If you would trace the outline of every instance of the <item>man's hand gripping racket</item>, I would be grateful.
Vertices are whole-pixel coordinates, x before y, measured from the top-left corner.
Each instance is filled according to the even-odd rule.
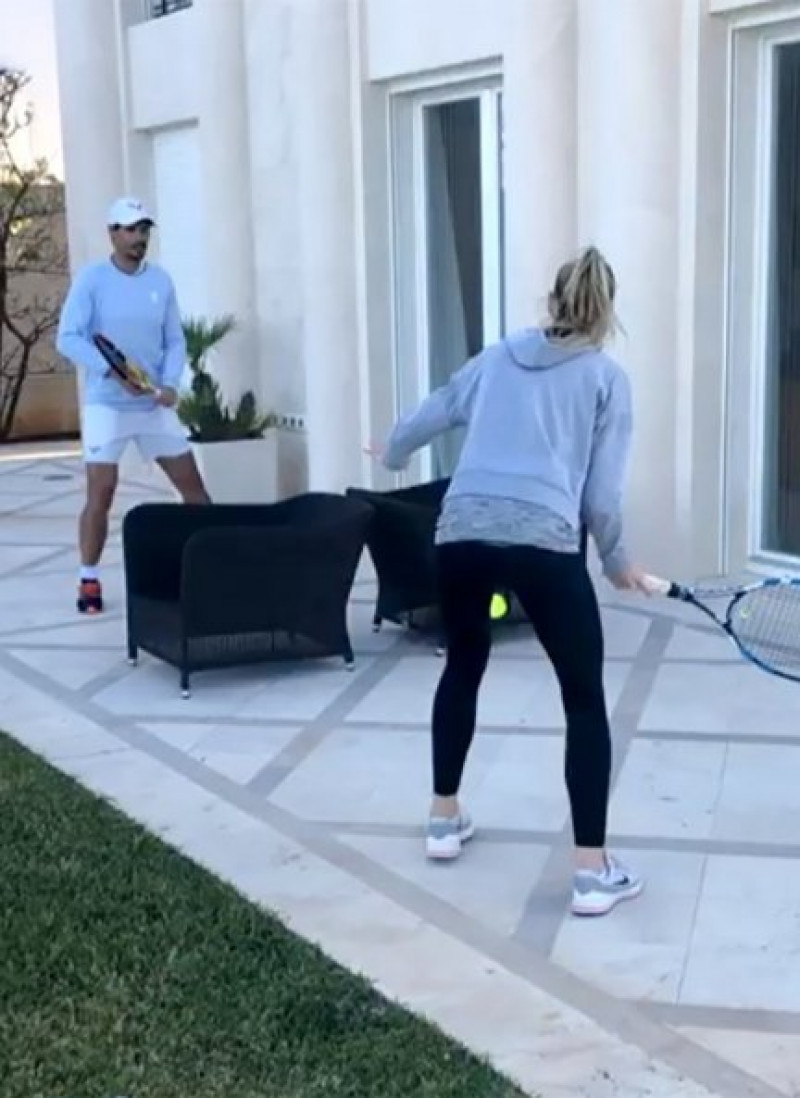
[[[721,585],[716,587],[686,586],[656,576],[647,576],[647,582],[651,592],[693,605],[707,616],[729,636],[743,656],[759,668],[774,675],[794,681],[800,681],[800,579],[789,577],[768,579],[748,585]],[[704,600],[728,599],[724,615],[717,615]]]

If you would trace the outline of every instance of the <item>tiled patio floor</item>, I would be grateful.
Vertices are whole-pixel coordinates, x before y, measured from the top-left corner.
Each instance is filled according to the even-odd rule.
[[[337,661],[197,675],[191,700],[181,699],[175,672],[147,658],[135,669],[125,661],[118,521],[124,508],[162,489],[145,471],[123,487],[104,576],[111,607],[103,620],[76,621],[74,528],[83,487],[75,457],[14,449],[0,452],[0,725],[285,919],[333,955],[482,1053],[528,1088],[545,1096],[797,1096],[800,1088],[800,689],[751,670],[692,614],[660,603],[621,599],[603,586],[608,643],[607,680],[616,741],[616,782],[611,816],[614,845],[649,877],[644,898],[595,923],[567,916],[569,861],[567,805],[562,782],[562,720],[553,677],[532,640],[515,630],[497,645],[481,701],[480,728],[465,792],[482,834],[457,866],[428,866],[420,855],[420,829],[428,794],[428,711],[441,664],[430,649],[397,630],[370,632],[372,582],[365,573],[356,587],[351,616],[358,671],[348,676]]]

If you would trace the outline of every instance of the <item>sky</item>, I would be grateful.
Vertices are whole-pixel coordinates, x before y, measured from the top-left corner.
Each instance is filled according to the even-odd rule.
[[[0,65],[22,69],[31,76],[32,81],[27,90],[35,112],[26,151],[34,157],[45,157],[55,175],[63,177],[57,71],[53,9],[54,3],[69,3],[69,0],[0,0]]]

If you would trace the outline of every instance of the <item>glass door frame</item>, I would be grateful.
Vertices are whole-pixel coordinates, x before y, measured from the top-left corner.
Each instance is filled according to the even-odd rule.
[[[427,193],[429,169],[426,152],[426,110],[441,104],[478,99],[480,115],[482,228],[483,327],[485,344],[501,337],[505,329],[504,303],[505,263],[502,240],[502,139],[501,108],[503,89],[501,76],[496,72],[430,86],[395,89],[389,97],[389,152],[392,189],[392,290],[395,408],[398,415],[411,409],[430,392],[431,364],[430,350]],[[415,457],[403,479],[413,483],[430,479],[432,472],[431,452],[427,449]]]

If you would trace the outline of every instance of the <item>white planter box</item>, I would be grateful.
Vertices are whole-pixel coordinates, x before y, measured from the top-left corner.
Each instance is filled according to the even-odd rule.
[[[263,439],[242,440],[207,443],[191,443],[193,452],[207,489],[214,503],[271,503],[277,501],[277,430],[268,429]]]

